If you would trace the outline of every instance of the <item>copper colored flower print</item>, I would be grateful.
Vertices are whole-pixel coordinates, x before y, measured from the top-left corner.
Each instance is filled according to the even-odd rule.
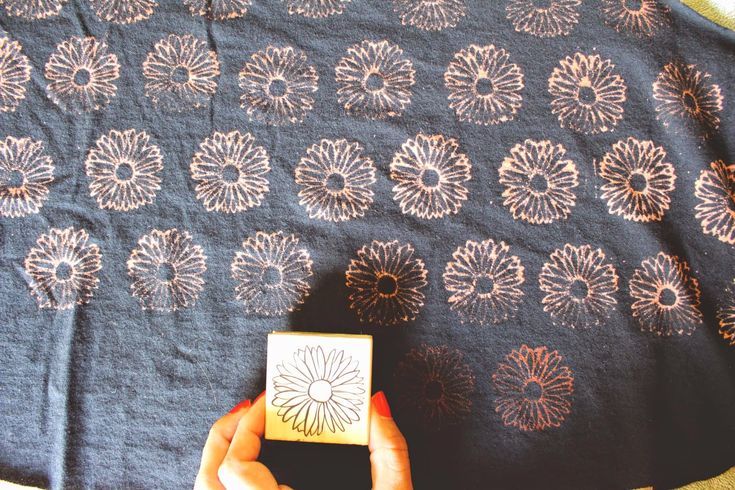
[[[730,346],[735,346],[735,280],[725,289],[725,295],[717,313],[717,318],[719,322],[719,333]]]
[[[427,286],[427,271],[422,260],[414,256],[414,248],[409,244],[402,244],[397,241],[383,242],[375,240],[370,245],[363,246],[357,253],[357,258],[352,260],[346,273],[346,285],[350,292],[349,296],[350,306],[355,311],[362,322],[381,325],[393,325],[415,319],[424,303],[425,296],[422,290]]]
[[[73,37],[60,43],[45,65],[44,75],[49,82],[46,88],[47,96],[63,110],[70,113],[81,113],[99,110],[107,106],[116,94],[117,88],[114,82],[120,77],[120,66],[116,55],[108,52],[107,43],[97,41],[94,37]]]
[[[180,35],[171,34],[156,43],[152,51],[148,53],[143,65],[143,73],[145,80],[145,93],[155,105],[167,111],[180,112],[202,107],[208,104],[217,90],[217,79],[220,73],[220,66],[215,51],[210,50],[206,42],[188,34]]]
[[[51,228],[49,232],[40,236],[25,258],[24,267],[30,279],[31,292],[36,299],[40,308],[63,310],[88,303],[99,283],[97,273],[102,268],[100,248],[95,244],[90,242],[88,233],[82,229],[77,230],[71,227],[64,229]]]
[[[475,377],[470,367],[465,360],[461,351],[444,345],[438,346],[423,345],[408,352],[397,366],[394,377],[394,381],[398,395],[397,400],[398,407],[411,419],[417,421],[426,428],[434,430],[457,424],[470,415],[472,410],[472,397],[475,391]]]
[[[173,228],[163,231],[155,229],[140,238],[137,247],[133,250],[127,263],[128,273],[133,280],[131,287],[132,295],[138,298],[143,309],[171,311],[190,307],[194,305],[204,285],[203,274],[206,270],[206,257],[201,246],[195,244],[190,233]]]
[[[669,16],[670,8],[658,0],[640,0],[633,2],[626,0],[602,0],[602,7],[601,12],[605,19],[605,22],[619,32],[628,32],[640,37],[652,37],[662,28],[667,26],[670,22]]]
[[[27,20],[44,19],[58,15],[68,0],[5,0],[0,3],[4,4],[7,14],[16,17],[20,17]]]
[[[721,160],[710,163],[710,168],[702,170],[695,184],[695,195],[700,202],[695,206],[696,216],[700,221],[703,232],[716,237],[720,240],[731,245],[735,243],[735,164],[727,165]]]
[[[599,175],[605,182],[601,188],[601,198],[606,201],[610,214],[622,216],[628,220],[643,222],[660,221],[670,206],[671,200],[670,194],[674,191],[676,178],[674,166],[667,161],[666,150],[650,141],[640,141],[634,138],[629,138],[613,144],[612,151],[605,154],[599,164]]]
[[[27,56],[22,53],[22,46],[16,41],[12,41],[6,37],[0,37],[0,112],[14,112],[26,95],[26,85],[30,79],[31,69],[31,65]]]
[[[373,119],[379,119],[400,116],[411,102],[412,88],[415,83],[415,72],[412,61],[405,57],[402,49],[389,41],[372,42],[366,40],[349,48],[346,56],[339,61],[335,69],[336,75],[338,101],[348,114],[362,116]]]
[[[45,154],[43,142],[34,140],[30,138],[16,138],[9,136],[0,141],[0,216],[7,218],[16,218],[38,213],[48,197],[49,191],[48,187],[53,181],[54,167],[52,158]]]
[[[238,131],[232,131],[228,133],[215,132],[200,144],[200,150],[195,154],[190,167],[192,179],[196,182],[196,198],[200,200],[208,211],[231,213],[241,212],[260,205],[269,189],[267,175],[270,171],[269,158],[264,147],[255,145],[255,138],[249,133],[243,134]]]
[[[151,143],[149,135],[144,131],[129,129],[124,131],[113,130],[99,138],[93,148],[89,151],[85,164],[86,173],[90,179],[90,193],[97,201],[101,209],[111,209],[119,211],[129,211],[153,202],[162,180],[160,175],[163,169],[163,161],[159,147]]]
[[[546,224],[568,217],[576,201],[574,190],[578,185],[578,172],[573,161],[565,158],[566,151],[563,146],[547,140],[536,141],[530,139],[514,146],[499,168],[499,181],[505,188],[502,194],[504,199],[503,204],[509,208],[514,219],[519,219],[534,224]]]
[[[212,20],[219,21],[244,17],[251,4],[251,0],[184,0],[184,4],[188,7],[192,15],[198,15]]]
[[[456,249],[452,256],[453,260],[447,264],[443,277],[445,289],[452,294],[449,298],[450,309],[458,313],[461,321],[482,325],[502,323],[515,315],[524,296],[521,286],[524,282],[524,268],[519,258],[509,253],[509,246],[502,241],[498,242],[490,239],[480,242],[468,240],[465,245]]]
[[[450,93],[448,97],[451,107],[460,121],[468,121],[483,125],[496,124],[512,120],[522,103],[521,91],[524,86],[524,78],[521,68],[510,61],[510,54],[505,50],[491,45],[483,46],[471,45],[455,54],[454,58],[444,75],[445,84]]]
[[[418,134],[415,138],[407,140],[395,155],[390,165],[390,178],[397,183],[393,188],[394,201],[398,202],[403,213],[427,219],[440,218],[458,212],[469,193],[465,185],[471,178],[471,163],[468,157],[459,151],[459,143],[453,138],[447,138],[442,135],[430,135]]]
[[[654,257],[650,257],[642,261],[640,268],[636,269],[630,281],[630,294],[633,299],[632,310],[633,317],[638,321],[642,331],[650,331],[660,336],[683,335],[690,335],[703,320],[700,310],[700,293],[699,282],[690,275],[689,265],[677,257],[662,252]]]
[[[667,127],[673,124],[679,124],[689,127],[704,137],[708,137],[720,127],[720,114],[723,109],[723,97],[719,85],[712,83],[710,73],[699,71],[697,65],[675,61],[666,65],[657,77],[653,84],[653,90],[654,104],[658,119]]]
[[[239,85],[243,92],[241,96],[241,106],[246,109],[250,118],[273,125],[300,123],[313,108],[315,99],[313,95],[318,89],[318,75],[315,68],[308,64],[305,53],[291,47],[276,47],[270,46],[264,50],[254,53],[239,74]]]
[[[276,366],[278,374],[273,377],[274,391],[273,406],[278,407],[277,415],[285,422],[291,422],[292,429],[307,436],[321,435],[324,431],[333,433],[346,431],[348,426],[360,419],[360,407],[365,389],[358,362],[341,350],[334,349],[325,354],[321,346],[315,347],[306,346],[293,354],[293,361],[284,361]]]
[[[564,58],[554,70],[548,82],[549,92],[553,98],[551,105],[552,111],[558,118],[562,128],[568,128],[584,134],[596,134],[613,130],[622,119],[624,110],[623,105],[626,99],[627,86],[623,78],[614,70],[615,66],[609,59],[604,59],[597,55],[588,55],[576,53],[571,57]]]
[[[464,0],[393,0],[393,9],[398,14],[403,25],[409,25],[423,30],[432,31],[439,31],[446,28],[455,27],[468,10]]]
[[[351,0],[284,0],[287,4],[289,14],[297,14],[309,18],[324,18],[336,15],[342,14]]]
[[[373,201],[372,185],[376,182],[375,167],[371,159],[363,155],[363,148],[359,143],[349,142],[345,139],[333,140],[323,139],[320,143],[312,145],[306,152],[295,169],[295,182],[301,189],[298,194],[300,199],[299,203],[306,208],[309,217],[335,222],[344,221],[363,216]]]
[[[594,249],[589,245],[575,246],[567,244],[563,248],[555,250],[543,266],[539,278],[540,289],[545,295],[542,301],[545,311],[549,313],[553,321],[570,328],[585,328],[601,325],[610,314],[617,303],[615,295],[618,289],[618,276],[612,264],[607,261],[604,253],[600,248]]]
[[[158,4],[157,0],[89,0],[92,8],[100,19],[110,22],[120,24],[132,24],[147,19],[153,15],[154,9]]]
[[[244,241],[241,250],[237,252],[231,267],[232,276],[238,283],[236,287],[236,297],[244,305],[246,313],[267,316],[277,316],[293,311],[304,302],[310,291],[310,279],[312,275],[312,262],[308,250],[300,245],[297,236],[279,231],[272,233],[258,232]]]
[[[545,346],[533,348],[523,344],[519,349],[513,349],[499,365],[492,377],[493,384],[497,395],[495,402],[495,411],[501,415],[504,425],[508,427],[515,427],[523,431],[540,431],[560,426],[571,412],[574,387],[574,378],[571,369],[563,363],[563,358],[556,350],[551,351]]]
[[[548,38],[568,35],[579,21],[579,7],[582,0],[549,0],[541,2],[537,0],[510,0],[506,7],[506,15],[517,32],[522,32],[544,38]]]

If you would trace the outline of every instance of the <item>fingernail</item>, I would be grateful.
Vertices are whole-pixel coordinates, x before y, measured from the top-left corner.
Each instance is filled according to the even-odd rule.
[[[265,390],[259,395],[258,395],[253,403],[254,404],[255,404],[266,394]]]
[[[249,408],[251,406],[251,402],[249,399],[245,399],[232,408],[229,413],[231,414],[245,408]]]
[[[384,417],[392,418],[391,411],[386,397],[383,391],[379,391],[373,395],[372,400],[377,412]]]

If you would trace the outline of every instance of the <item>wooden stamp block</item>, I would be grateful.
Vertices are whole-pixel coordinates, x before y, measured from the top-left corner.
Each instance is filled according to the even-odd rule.
[[[266,405],[266,418],[265,439],[277,440],[362,445],[367,445],[369,437],[370,402],[372,367],[372,337],[368,335],[353,335],[289,332],[275,332],[268,335],[268,346],[265,401]]]

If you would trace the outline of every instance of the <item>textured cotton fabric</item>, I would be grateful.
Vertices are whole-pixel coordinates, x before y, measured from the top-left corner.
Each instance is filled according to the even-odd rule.
[[[373,390],[383,389],[409,442],[415,486],[421,488],[599,488],[670,487],[718,474],[735,463],[735,112],[735,35],[675,2],[599,0],[504,1],[447,0],[434,7],[418,0],[177,1],[173,0],[3,0],[0,9],[0,383],[0,478],[54,488],[191,488],[209,426],[243,398],[255,398],[265,387],[266,334],[280,329],[374,334]],[[368,450],[361,447],[265,442],[261,458],[280,482],[296,488],[370,488]]]

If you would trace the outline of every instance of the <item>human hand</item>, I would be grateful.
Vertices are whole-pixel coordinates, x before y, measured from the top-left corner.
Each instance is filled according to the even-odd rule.
[[[278,484],[274,476],[266,466],[257,461],[265,426],[265,403],[263,393],[251,404],[249,400],[242,401],[228,414],[219,419],[212,427],[204,447],[199,471],[194,486],[194,490],[287,490],[291,487]],[[408,450],[406,441],[391,416],[389,407],[383,391],[373,395],[369,446],[373,490],[412,490]]]

